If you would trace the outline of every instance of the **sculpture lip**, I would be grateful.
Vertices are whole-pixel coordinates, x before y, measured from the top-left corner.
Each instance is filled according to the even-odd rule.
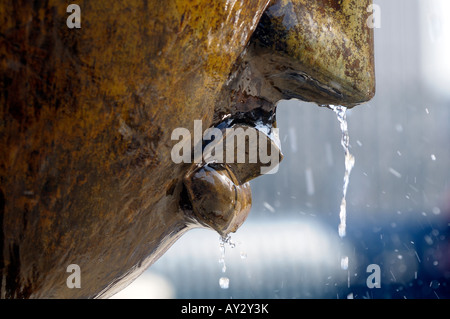
[[[303,86],[307,84],[312,87],[313,87],[319,92],[321,92],[333,99],[341,100],[344,98],[344,94],[338,88],[334,88],[328,85],[323,84],[306,73],[301,71],[290,70],[275,76],[285,81],[291,81],[293,86]],[[295,98],[300,98],[303,96],[292,90],[286,89],[283,90],[283,94],[288,97]],[[333,85],[340,86],[336,81]]]
[[[276,126],[274,112],[266,114],[265,118],[261,117],[260,111],[237,113],[232,116],[227,116],[222,122],[205,130],[205,135],[210,134],[210,140],[203,140],[202,150],[203,154],[202,162],[191,165],[184,177],[183,182],[182,205],[191,222],[202,227],[212,228],[223,236],[236,231],[246,219],[251,207],[251,190],[249,181],[261,175],[275,173],[283,157],[281,151],[280,143]]]
[[[261,108],[257,108],[247,112],[237,112],[229,116],[224,120],[216,125],[209,128],[204,132],[215,137],[204,141],[202,147],[203,153],[203,159],[205,163],[224,163],[230,166],[237,178],[240,184],[247,182],[256,177],[266,174],[276,173],[278,166],[283,158],[279,136],[279,131],[276,125],[276,108],[266,111]],[[276,170],[270,173],[272,169]]]
[[[230,232],[234,232],[240,227],[247,217],[250,211],[251,205],[251,191],[249,183],[240,184],[227,164],[221,164],[209,163],[198,167],[186,175],[183,181],[185,189],[190,205],[192,209],[189,213],[189,218],[191,222],[199,226],[213,229],[217,231],[222,237],[226,237]]]

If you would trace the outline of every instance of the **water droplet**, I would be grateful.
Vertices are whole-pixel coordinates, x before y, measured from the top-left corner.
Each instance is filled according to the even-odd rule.
[[[438,207],[434,207],[433,206],[432,211],[434,215],[439,215],[441,212],[439,208]]]
[[[220,237],[219,247],[221,254],[220,258],[219,259],[219,263],[222,264],[222,272],[225,273],[226,271],[225,254],[225,249],[226,237]]]
[[[424,237],[425,242],[429,245],[433,245],[433,240],[430,236],[426,235]]]
[[[222,289],[228,289],[229,287],[229,278],[227,277],[221,277],[219,280],[219,284]]]
[[[395,128],[397,132],[403,132],[403,128],[401,124],[396,124]]]
[[[222,272],[225,273],[226,271],[226,264],[224,260],[225,259],[220,259],[219,261],[222,265]]]
[[[267,202],[263,202],[264,207],[270,211],[271,213],[275,213],[275,209],[268,203]]]
[[[348,256],[344,256],[346,257],[342,257],[341,260],[341,269],[346,270],[348,269]]]
[[[389,170],[389,172],[393,175],[398,178],[401,178],[402,176],[399,172],[394,169],[390,167]]]
[[[219,246],[220,252],[221,254],[219,259],[219,263],[222,264],[222,273],[225,273],[227,269],[225,261],[225,244],[227,244],[232,248],[233,248],[237,245],[231,240],[231,238],[231,235],[223,236],[220,237]],[[229,285],[229,278],[225,277],[221,277],[219,280],[220,287],[223,289],[227,289]]]

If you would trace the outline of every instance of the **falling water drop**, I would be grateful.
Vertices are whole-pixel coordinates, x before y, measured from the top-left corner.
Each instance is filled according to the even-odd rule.
[[[429,285],[431,288],[435,290],[439,288],[440,284],[441,283],[437,280],[432,280]]]
[[[342,257],[341,260],[341,269],[346,270],[348,269],[348,256],[344,256],[346,257]]]
[[[225,261],[225,244],[228,244],[231,248],[235,248],[235,243],[231,241],[231,237],[232,236],[229,235],[225,236],[221,236],[220,239],[219,246],[221,254],[219,261],[220,264],[222,264],[222,273],[226,274],[226,269],[227,269]],[[229,287],[229,278],[225,276],[224,276],[219,279],[219,284],[222,289],[228,289]]]
[[[226,271],[225,254],[225,241],[224,237],[220,237],[220,244],[219,242],[221,255],[218,263],[222,264],[222,272],[225,273]]]
[[[229,287],[229,278],[227,277],[221,277],[219,280],[219,284],[222,289],[228,289]]]

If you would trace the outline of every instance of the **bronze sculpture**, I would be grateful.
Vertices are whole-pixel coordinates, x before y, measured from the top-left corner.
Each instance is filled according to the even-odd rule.
[[[67,1],[24,1],[1,2],[0,50],[1,62],[0,115],[0,298],[85,298],[108,297],[125,286],[162,255],[178,237],[193,227],[211,227],[223,235],[240,227],[251,207],[250,191],[247,182],[260,174],[263,163],[224,165],[205,163],[175,163],[170,156],[175,142],[170,135],[178,127],[194,132],[194,120],[201,120],[204,129],[216,127],[223,130],[230,127],[258,128],[259,134],[266,129],[267,145],[279,146],[269,137],[275,122],[276,102],[281,99],[298,98],[324,104],[341,104],[351,107],[370,99],[374,93],[373,31],[366,26],[368,0],[293,0],[137,1],[81,2],[81,28],[67,28]],[[71,264],[80,265],[82,280],[81,287],[71,289],[66,286],[67,268]]]

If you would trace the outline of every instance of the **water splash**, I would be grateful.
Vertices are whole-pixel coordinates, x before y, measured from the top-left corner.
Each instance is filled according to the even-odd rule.
[[[336,113],[338,121],[339,121],[342,134],[341,144],[344,149],[345,153],[345,169],[343,189],[343,196],[340,207],[340,211],[339,215],[340,219],[340,223],[338,227],[339,236],[342,238],[346,236],[346,221],[347,217],[346,208],[346,196],[349,180],[350,174],[355,162],[354,156],[350,153],[349,148],[349,136],[347,124],[346,115],[347,108],[344,106],[339,106],[329,105],[330,108]]]
[[[346,270],[348,269],[348,256],[345,256],[341,258],[341,269]]]
[[[235,248],[235,243],[231,241],[231,237],[232,236],[229,235],[225,236],[221,236],[220,239],[219,246],[221,254],[219,261],[220,264],[222,264],[222,273],[225,274],[227,269],[225,259],[225,245],[228,244],[231,248]],[[229,287],[229,278],[225,276],[222,276],[219,280],[219,286],[223,289],[228,289]]]

